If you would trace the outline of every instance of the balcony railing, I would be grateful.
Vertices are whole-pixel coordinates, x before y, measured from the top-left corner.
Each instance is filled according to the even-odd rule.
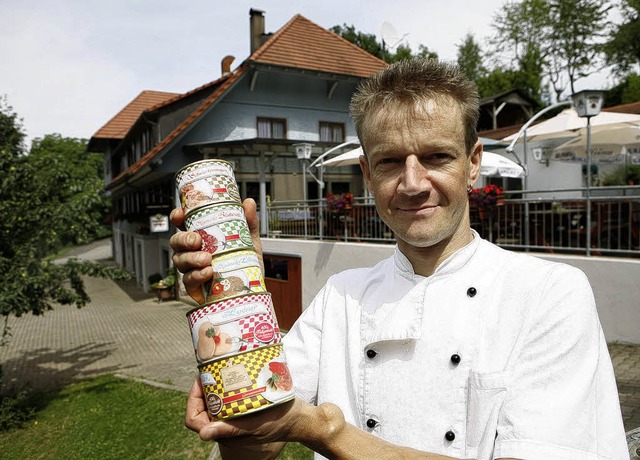
[[[484,238],[506,248],[524,251],[536,251],[575,254],[586,254],[587,232],[590,232],[591,247],[590,255],[605,255],[623,257],[640,257],[640,187],[618,187],[592,188],[590,200],[585,199],[583,189],[567,189],[507,192],[505,202],[482,209],[471,206],[470,215],[471,226]],[[372,198],[356,198],[352,208],[346,212],[332,212],[323,200],[310,200],[306,202],[271,202],[268,208],[269,237],[298,238],[354,242],[394,243],[393,232],[378,218]],[[587,230],[587,202],[590,206],[591,218],[591,228]],[[554,198],[554,196],[577,196],[577,198]]]

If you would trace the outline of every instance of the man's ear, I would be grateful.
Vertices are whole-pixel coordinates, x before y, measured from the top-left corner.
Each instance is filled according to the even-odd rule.
[[[371,180],[371,172],[369,167],[369,163],[367,158],[364,154],[359,157],[359,162],[367,188],[370,192],[371,190],[370,184]]]
[[[470,172],[469,177],[469,185],[474,185],[478,180],[480,176],[482,156],[483,152],[483,147],[482,142],[478,140],[474,146],[472,151],[469,157]]]

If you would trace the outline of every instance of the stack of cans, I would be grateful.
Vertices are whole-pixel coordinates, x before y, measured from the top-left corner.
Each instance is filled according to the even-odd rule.
[[[294,397],[292,379],[287,367],[281,342],[281,337],[270,293],[267,291],[259,259],[254,248],[231,163],[221,160],[203,160],[186,166],[176,173],[176,183],[185,215],[185,230],[198,232],[202,239],[202,250],[212,254],[213,279],[203,286],[204,304],[188,312],[187,316],[193,340],[194,350],[210,418],[216,420],[232,418],[288,401]]]

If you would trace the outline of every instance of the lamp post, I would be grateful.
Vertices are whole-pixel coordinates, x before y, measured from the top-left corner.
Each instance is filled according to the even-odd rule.
[[[306,163],[311,157],[312,152],[313,144],[307,143],[300,143],[294,144],[297,159],[302,161],[303,192],[304,226],[304,236],[306,240],[308,233],[307,224],[307,195],[306,172],[307,167]]]
[[[596,116],[600,113],[603,104],[604,94],[602,91],[592,90],[583,90],[572,95],[575,109],[579,117],[586,118],[587,122],[586,152],[587,160],[586,197],[586,206],[587,210],[586,217],[586,255],[591,256],[591,179],[591,125],[590,121],[591,117]]]

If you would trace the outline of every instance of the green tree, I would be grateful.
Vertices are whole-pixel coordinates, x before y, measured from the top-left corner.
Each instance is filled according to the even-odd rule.
[[[8,319],[11,315],[20,316],[26,313],[39,315],[53,308],[54,303],[84,306],[89,300],[82,277],[86,275],[121,279],[129,276],[121,270],[109,268],[97,262],[70,260],[63,264],[53,262],[54,257],[65,245],[87,242],[99,235],[100,210],[104,208],[106,203],[100,192],[101,160],[85,153],[86,142],[54,135],[35,141],[29,154],[25,154],[23,142],[24,135],[20,121],[4,97],[0,101],[0,167],[3,172],[0,182],[0,271],[3,275],[0,285],[0,313],[5,319],[1,338],[6,339]]]
[[[600,58],[602,51],[602,44],[607,34],[608,16],[612,6],[609,2],[600,0],[550,0],[550,22],[553,26],[549,38],[549,53],[552,58],[549,74],[558,98],[565,89],[565,85],[561,83],[561,75],[566,73],[571,94],[575,93],[575,82],[579,79],[587,76],[601,65]]]
[[[410,59],[416,57],[438,59],[437,53],[430,51],[425,45],[420,45],[418,51],[415,55],[408,44],[401,44],[397,46],[395,52],[386,48],[383,43],[378,42],[374,34],[367,34],[356,30],[353,25],[344,24],[341,26],[337,25],[330,28],[329,30],[388,63],[392,63],[404,59]]]
[[[558,101],[567,87],[574,93],[576,81],[598,69],[602,63],[600,57],[608,26],[608,16],[611,6],[609,2],[598,0],[523,0],[519,2],[508,1],[496,15],[492,26],[495,33],[491,42],[494,52],[500,55],[502,59],[510,64],[516,62],[516,67],[527,76],[523,79],[530,85],[535,85],[538,80],[542,86],[542,76],[546,77],[552,85]],[[545,95],[540,86],[536,93]]]
[[[473,34],[468,33],[465,37],[462,43],[457,46],[457,64],[466,77],[471,80],[477,82],[481,77],[485,75],[486,71],[483,64],[483,58],[480,46],[475,40]]]
[[[354,44],[373,55],[381,59],[385,57],[384,47],[376,40],[376,36],[372,34],[366,34],[356,30],[354,26],[352,25],[343,24],[342,26],[337,25],[330,28],[329,30],[344,38]]]
[[[611,107],[612,106],[640,101],[640,75],[635,73],[631,73],[626,76],[616,85],[608,90],[605,95],[604,107]]]
[[[615,72],[619,75],[625,75],[632,69],[640,65],[640,0],[622,0],[622,5],[621,10],[623,21],[622,23],[614,27],[608,41],[604,44],[604,50],[606,57],[606,63],[613,66]]]

